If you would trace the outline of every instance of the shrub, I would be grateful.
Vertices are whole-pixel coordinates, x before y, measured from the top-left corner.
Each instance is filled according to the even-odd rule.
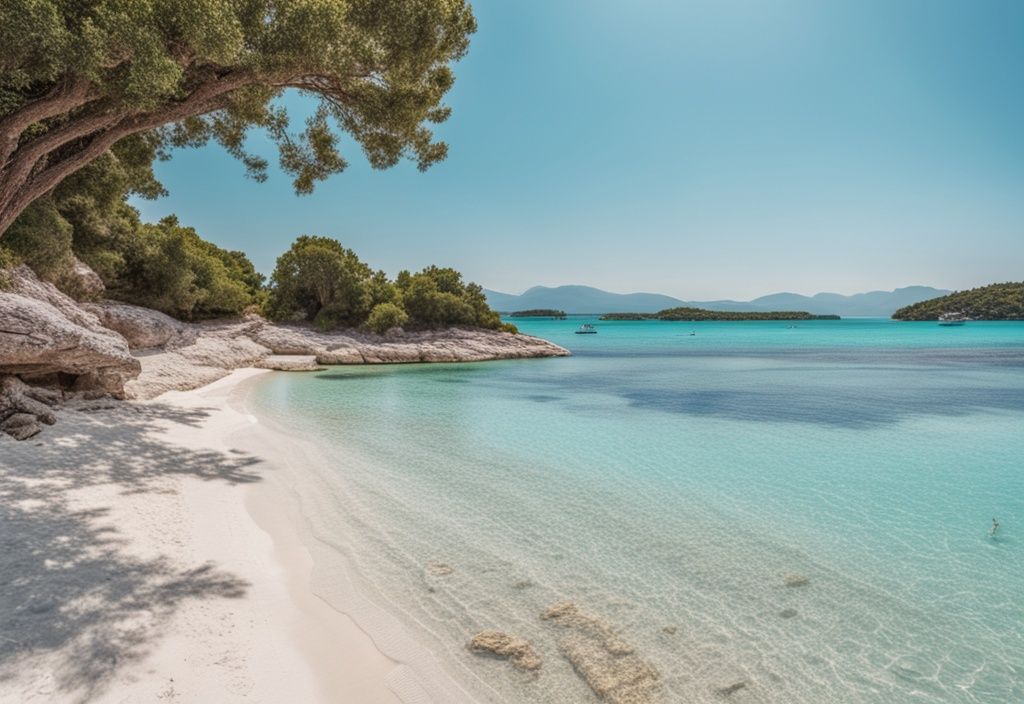
[[[409,319],[408,315],[401,307],[394,303],[388,302],[383,302],[374,307],[369,316],[366,325],[367,328],[379,335],[383,334],[392,328],[401,327],[407,323]]]
[[[121,271],[113,283],[108,284],[108,294],[113,298],[156,309],[178,318],[192,320],[238,314],[255,300],[244,276],[239,272],[246,268],[237,261],[237,256],[201,239],[194,229],[180,226],[173,215],[154,225],[148,224],[141,225],[136,235],[128,239],[122,252],[124,263]]]
[[[324,328],[339,326],[357,327],[364,323],[373,305],[373,273],[352,251],[345,248],[337,241],[326,237],[300,236],[278,260],[271,278],[272,288],[267,308],[269,318],[281,320],[302,317]]]

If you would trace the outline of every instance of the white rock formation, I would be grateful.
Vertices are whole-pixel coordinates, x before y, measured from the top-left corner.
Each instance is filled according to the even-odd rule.
[[[274,325],[257,316],[198,324],[185,324],[156,311],[118,302],[78,303],[48,283],[42,282],[25,266],[0,272],[0,375],[14,375],[33,384],[139,399],[151,398],[170,390],[186,390],[205,385],[239,368],[252,366],[288,370],[314,370],[321,365],[432,362],[460,362],[569,355],[566,349],[534,337],[487,330],[460,328],[379,336],[350,330],[327,333],[302,325]],[[20,436],[38,431],[16,403],[6,402],[7,415],[1,418]],[[28,398],[22,391],[18,399]]]
[[[131,356],[126,340],[119,334],[102,326],[98,319],[52,285],[41,281],[25,266],[4,272],[5,288],[0,289],[0,373],[16,374],[26,379],[38,379],[62,374],[72,377],[75,389],[97,389],[119,395],[125,381],[137,375],[140,369],[139,361]]]

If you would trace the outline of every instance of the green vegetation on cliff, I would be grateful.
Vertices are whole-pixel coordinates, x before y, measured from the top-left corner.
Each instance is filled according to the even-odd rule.
[[[530,309],[528,310],[516,311],[509,314],[510,317],[515,318],[540,317],[547,317],[559,319],[566,319],[566,314],[563,310],[547,309]]]
[[[800,311],[789,311],[739,312],[717,311],[688,307],[679,307],[662,310],[656,313],[611,313],[601,316],[601,320],[655,320],[678,321],[744,321],[767,320],[837,320],[841,318],[836,315],[815,315]]]
[[[893,319],[914,321],[937,320],[941,314],[949,312],[959,312],[971,318],[991,320],[1024,320],[1024,282],[1012,283],[995,284],[959,292],[932,299],[899,309],[893,315]]]

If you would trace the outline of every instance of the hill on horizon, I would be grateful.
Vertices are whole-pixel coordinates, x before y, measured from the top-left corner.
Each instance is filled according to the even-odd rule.
[[[637,313],[653,313],[667,308],[680,307],[694,307],[717,311],[802,311],[817,315],[839,315],[845,317],[889,317],[898,309],[926,300],[946,295],[951,291],[925,286],[908,286],[889,291],[874,291],[849,295],[825,292],[809,296],[786,292],[767,295],[748,301],[723,300],[711,301],[685,301],[666,295],[646,292],[619,294],[584,285],[565,285],[555,287],[535,286],[518,295],[484,289],[489,305],[500,312],[545,308],[563,310],[570,314]]]

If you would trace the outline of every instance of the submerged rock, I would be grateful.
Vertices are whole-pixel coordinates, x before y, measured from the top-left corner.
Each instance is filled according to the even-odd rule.
[[[500,631],[490,630],[480,632],[474,636],[469,645],[470,649],[477,654],[488,654],[498,657],[508,659],[512,664],[521,669],[531,671],[539,670],[543,662],[527,640]]]
[[[562,602],[552,606],[540,617],[563,630],[563,635],[558,640],[559,649],[595,694],[603,700],[615,704],[650,704],[659,700],[659,674],[656,668],[636,655],[632,646],[621,639],[611,626],[600,619],[581,610],[573,602]]]
[[[800,587],[807,586],[810,582],[809,578],[800,574],[785,574],[783,581],[784,586],[789,587]]]
[[[799,613],[794,609],[788,608],[779,612],[779,616],[784,619],[790,619],[796,617]]]
[[[720,695],[725,696],[733,695],[732,694],[747,687],[747,683],[744,681],[739,681],[720,688],[715,691]]]
[[[446,576],[451,574],[455,571],[453,567],[446,563],[438,562],[427,564],[427,571],[430,575],[437,576]]]

